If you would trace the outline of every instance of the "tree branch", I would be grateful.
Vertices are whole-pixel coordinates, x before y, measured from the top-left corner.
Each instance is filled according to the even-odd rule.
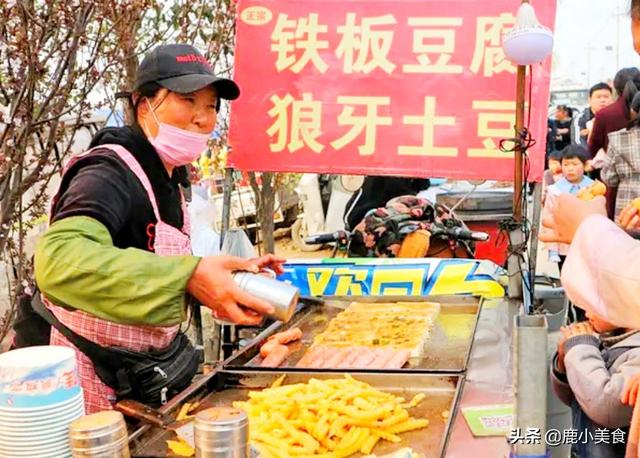
[[[41,109],[36,119],[37,120],[47,112],[48,105],[56,94],[66,73],[67,75],[67,82],[72,79],[72,71],[67,70],[74,67],[79,41],[85,29],[94,7],[92,3],[84,7],[77,15],[72,40],[68,47],[65,57],[59,63],[54,76],[50,92],[41,104]]]

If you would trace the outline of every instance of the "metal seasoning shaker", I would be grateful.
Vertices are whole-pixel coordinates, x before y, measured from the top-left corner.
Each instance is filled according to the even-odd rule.
[[[289,321],[294,313],[298,302],[299,292],[298,288],[284,282],[258,274],[246,272],[235,272],[233,277],[238,286],[253,296],[260,298],[270,303],[276,309],[272,317],[285,323]]]
[[[249,435],[249,427],[247,414],[239,409],[227,407],[214,407],[199,412],[195,417],[194,428],[196,458],[250,458]]]
[[[128,444],[128,436],[126,424],[123,415],[116,411],[105,411],[81,417],[70,424],[69,435],[73,458],[130,458],[130,452]]]

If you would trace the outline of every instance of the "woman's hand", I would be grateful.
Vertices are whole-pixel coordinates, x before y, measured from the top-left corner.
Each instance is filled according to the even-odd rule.
[[[258,273],[262,267],[270,266],[275,269],[281,269],[282,260],[272,255],[268,255],[254,260],[250,260],[229,256],[213,256],[201,258],[188,283],[186,290],[205,306],[211,309],[215,318],[243,325],[257,325],[261,323],[263,315],[274,313],[273,306],[263,300],[250,295],[239,287],[233,279],[232,274],[238,271],[244,271]]]
[[[273,254],[268,254],[261,257],[250,260],[253,263],[258,266],[259,269],[269,269],[273,271],[278,275],[284,274],[283,264],[287,261],[283,258],[280,258]]]
[[[592,200],[588,201],[582,201],[571,195],[566,194],[555,196],[546,196],[550,201],[551,214],[547,215],[542,221],[543,227],[542,231],[540,235],[540,240],[547,243],[571,243],[578,229],[584,220],[593,215],[597,214],[606,216],[606,202],[603,196],[599,196]]]
[[[630,205],[623,209],[620,214],[618,220],[619,225],[625,230],[629,231],[634,230],[640,230],[640,215],[637,209]]]

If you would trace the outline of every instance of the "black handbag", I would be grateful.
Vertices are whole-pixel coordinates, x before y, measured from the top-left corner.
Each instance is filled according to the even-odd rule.
[[[33,298],[33,309],[91,360],[99,378],[116,392],[117,400],[132,399],[154,407],[163,404],[188,386],[197,372],[200,361],[200,353],[193,346],[186,335],[180,332],[166,349],[143,352],[138,352],[118,347],[105,347],[97,344],[76,333],[61,323],[43,304],[38,292]]]

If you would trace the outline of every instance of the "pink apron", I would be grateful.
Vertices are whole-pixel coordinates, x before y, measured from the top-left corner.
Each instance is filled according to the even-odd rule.
[[[53,304],[42,295],[45,304],[62,323],[77,333],[94,342],[104,346],[116,346],[138,351],[167,348],[179,330],[179,324],[165,327],[146,325],[127,325],[110,322],[79,310],[71,311]],[[113,150],[138,178],[146,191],[157,221],[153,246],[155,253],[161,256],[184,255],[192,255],[191,251],[189,218],[185,202],[182,196],[183,228],[179,230],[161,220],[156,200],[148,178],[139,164],[130,152],[120,145],[104,144],[73,157],[64,169],[64,173],[79,159],[99,148]],[[79,373],[85,399],[85,407],[87,414],[112,409],[112,404],[115,400],[114,390],[104,384],[97,376],[91,361],[56,330],[52,329],[50,343],[74,348],[77,356]],[[52,208],[59,196],[55,195]]]

